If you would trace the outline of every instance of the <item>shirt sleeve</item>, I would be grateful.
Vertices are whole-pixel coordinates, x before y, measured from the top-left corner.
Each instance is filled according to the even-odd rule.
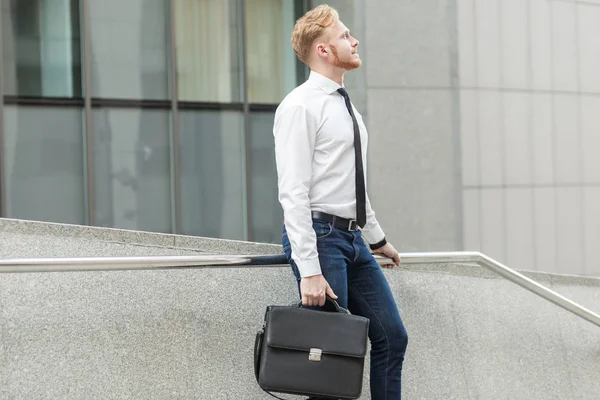
[[[369,244],[374,244],[379,242],[384,239],[385,235],[376,218],[375,213],[372,208],[369,198],[367,193],[366,198],[366,216],[367,218],[366,223],[362,230],[363,237],[366,239]]]
[[[287,234],[291,245],[292,257],[298,268],[301,277],[306,277],[321,274],[316,243],[316,235],[312,225],[309,195],[312,176],[312,162],[316,139],[317,127],[315,119],[311,117],[305,107],[301,105],[290,105],[277,110],[275,117],[273,132],[275,141],[275,153],[278,178],[279,200],[283,209]]]

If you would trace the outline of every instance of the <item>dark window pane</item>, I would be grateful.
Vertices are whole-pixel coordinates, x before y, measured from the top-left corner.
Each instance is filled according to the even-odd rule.
[[[181,225],[184,234],[231,239],[244,239],[246,229],[244,207],[245,202],[244,187],[244,166],[243,117],[241,113],[233,111],[181,111],[180,116],[180,134],[181,212]]]
[[[4,85],[4,93],[8,95],[54,97],[82,97],[79,16],[79,1],[73,0],[2,0],[2,10]]]
[[[169,49],[168,42],[168,6],[166,0],[94,0],[89,2],[90,7],[92,59],[93,97],[110,98],[155,99],[169,99],[168,82]]]
[[[114,109],[98,109],[93,111],[94,143],[93,141],[94,165],[95,224],[101,226],[159,232],[171,232],[170,160],[169,139],[169,111]]]
[[[184,101],[237,102],[241,101],[239,61],[238,28],[239,27],[237,0],[175,0],[175,20],[178,78],[178,98]]]
[[[274,113],[270,112],[253,112],[250,117],[251,125],[251,149],[250,204],[252,215],[252,224],[251,229],[253,241],[273,243],[281,243],[281,232],[283,221],[283,212],[278,200],[277,175],[274,151],[273,125]]]
[[[4,106],[5,150],[2,159],[6,179],[7,203],[7,217],[32,220],[78,224],[85,224],[82,122],[82,110],[72,109]]]

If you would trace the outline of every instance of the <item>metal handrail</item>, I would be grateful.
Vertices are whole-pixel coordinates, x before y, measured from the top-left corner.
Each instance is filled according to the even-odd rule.
[[[197,255],[193,256],[162,256],[140,257],[105,257],[69,258],[0,259],[0,273],[19,273],[95,271],[142,270],[165,269],[177,269],[205,267],[278,267],[289,266],[285,256],[281,255],[254,256],[244,255]],[[582,306],[537,282],[479,252],[439,252],[435,253],[401,253],[402,265],[445,263],[452,264],[475,264],[482,266],[541,297],[600,327],[600,315]],[[380,265],[389,264],[391,260],[376,255],[376,260]]]

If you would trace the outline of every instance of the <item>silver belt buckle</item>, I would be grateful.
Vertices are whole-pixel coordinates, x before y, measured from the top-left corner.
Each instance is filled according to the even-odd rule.
[[[352,229],[352,224],[357,221],[355,220],[350,219],[349,222],[348,227],[348,231],[356,231],[356,227],[355,229]]]

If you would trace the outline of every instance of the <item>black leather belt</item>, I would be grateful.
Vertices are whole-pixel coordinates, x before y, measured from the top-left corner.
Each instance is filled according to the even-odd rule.
[[[333,215],[318,211],[312,211],[312,218],[324,221],[330,223],[339,228],[349,231],[356,231],[358,228],[356,220],[352,219],[347,219],[339,217]]]

